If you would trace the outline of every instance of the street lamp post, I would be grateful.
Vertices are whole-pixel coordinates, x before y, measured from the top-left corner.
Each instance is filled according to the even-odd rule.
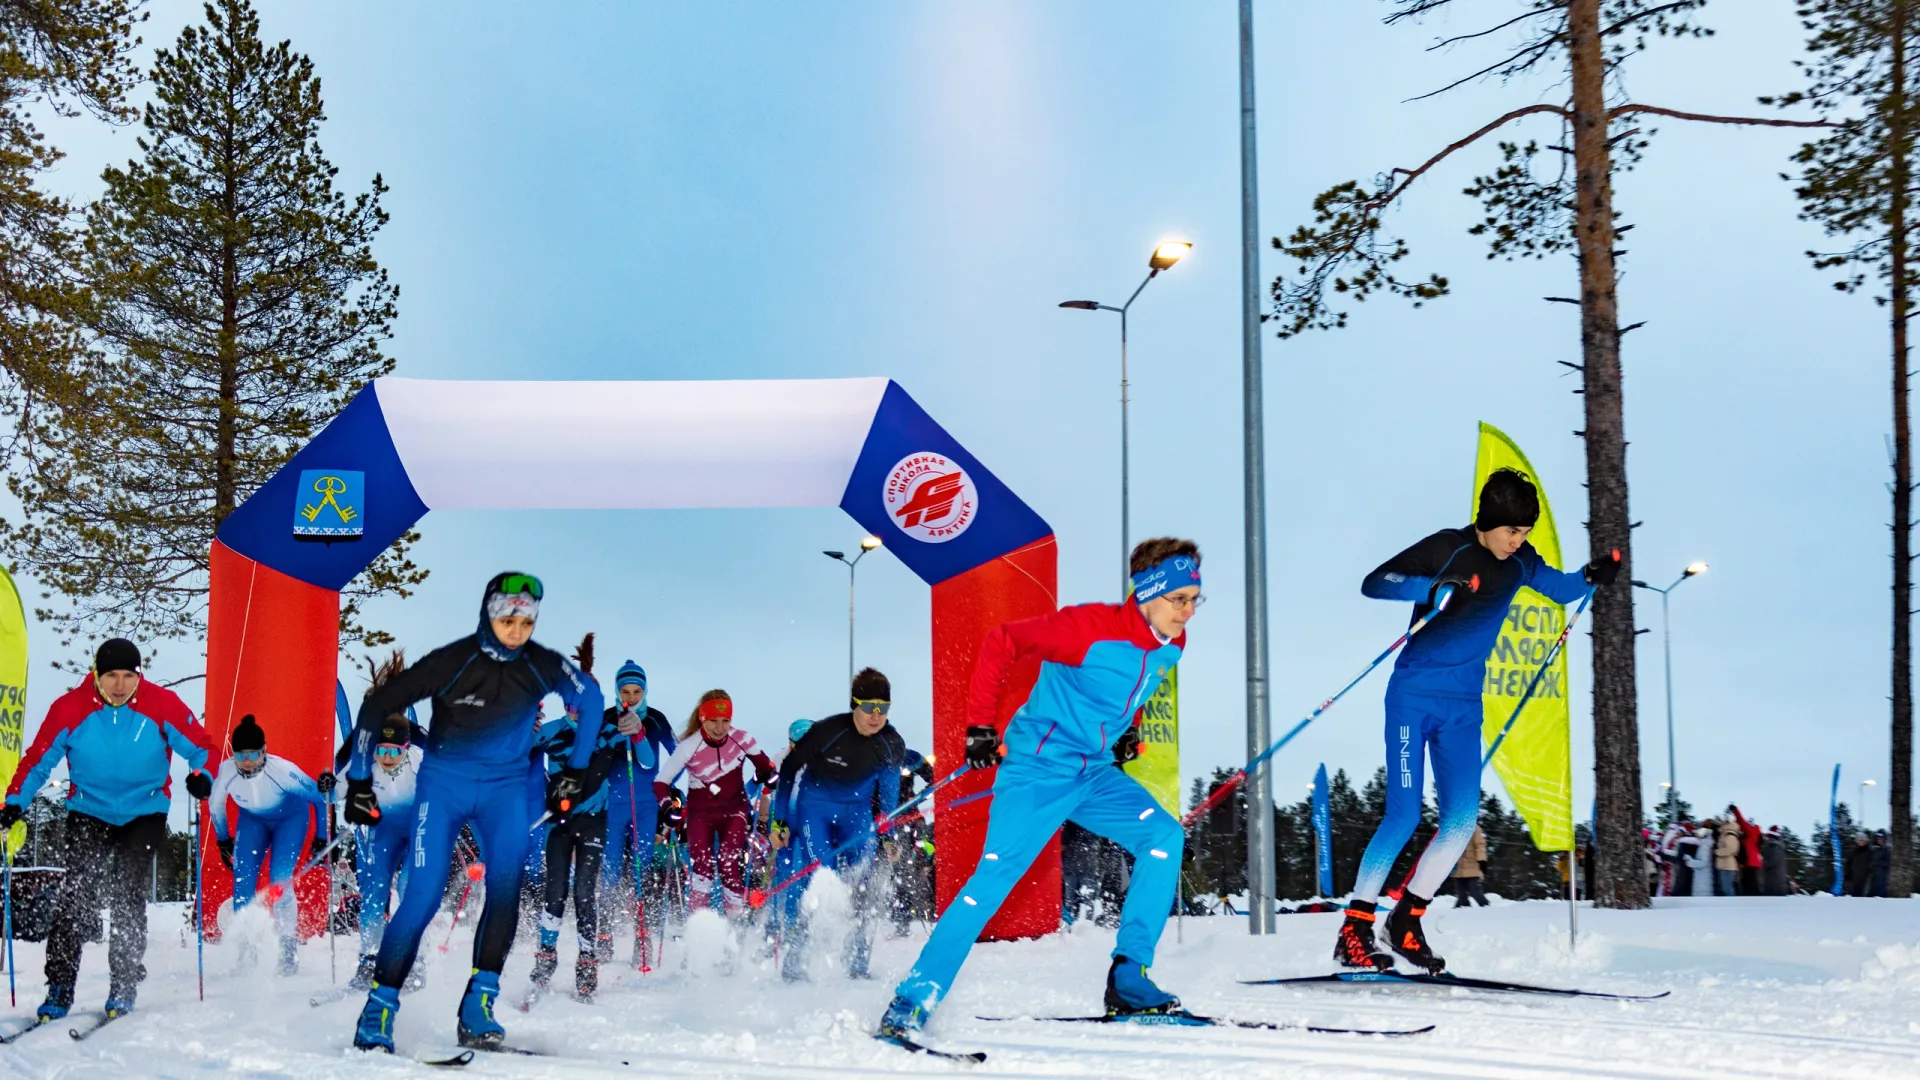
[[[1063,301],[1059,307],[1078,310],[1115,312],[1120,315],[1121,347],[1121,526],[1120,535],[1123,552],[1123,597],[1130,579],[1130,562],[1129,485],[1130,455],[1129,442],[1128,313],[1131,306],[1145,288],[1160,272],[1173,266],[1190,252],[1192,245],[1185,241],[1165,241],[1156,246],[1149,260],[1149,273],[1124,304],[1117,307],[1088,300]]]
[[[1862,781],[1859,787],[1860,792],[1858,805],[1859,809],[1859,827],[1864,832],[1867,827],[1866,804],[1866,788],[1877,786],[1876,781],[1872,779],[1867,779]]]
[[[855,644],[855,579],[858,562],[869,552],[881,546],[882,542],[879,538],[869,535],[860,540],[860,551],[850,559],[843,552],[835,550],[822,551],[824,555],[849,566],[848,684],[851,685],[855,670],[854,648]]]
[[[1669,594],[1687,580],[1708,571],[1708,564],[1698,560],[1688,566],[1674,582],[1665,588],[1653,586],[1639,580],[1632,580],[1632,586],[1655,592],[1661,596],[1666,705],[1667,737],[1669,756],[1669,775],[1666,785],[1669,822],[1677,821],[1677,785],[1669,607]]]

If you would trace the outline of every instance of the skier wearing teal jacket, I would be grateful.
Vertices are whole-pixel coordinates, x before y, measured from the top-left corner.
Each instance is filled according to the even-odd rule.
[[[908,1042],[949,991],[972,946],[1010,891],[1063,823],[1070,820],[1129,849],[1136,861],[1105,991],[1107,1008],[1115,1016],[1178,1010],[1179,1000],[1156,986],[1146,974],[1173,903],[1183,848],[1181,824],[1118,766],[1139,755],[1136,714],[1179,660],[1186,645],[1185,626],[1201,602],[1200,554],[1194,542],[1163,537],[1138,544],[1131,556],[1133,596],[1120,604],[1089,604],[1002,625],[989,633],[980,650],[968,697],[967,761],[974,769],[998,767],[982,859],[947,909],[880,1022],[880,1038]],[[1017,660],[1041,660],[1039,676],[1029,696],[1007,725],[1004,746],[994,724],[1002,688]]]

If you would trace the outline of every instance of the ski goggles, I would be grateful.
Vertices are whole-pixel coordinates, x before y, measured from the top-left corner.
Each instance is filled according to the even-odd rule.
[[[852,699],[852,703],[856,709],[885,717],[889,712],[891,703],[887,700],[881,699]]]
[[[716,720],[721,721],[732,722],[732,703],[729,699],[717,698],[700,703],[697,709],[697,716],[703,722]]]
[[[373,754],[375,758],[383,760],[397,760],[405,756],[408,748],[404,745],[381,744],[373,747]]]
[[[244,751],[234,751],[231,756],[237,765],[251,766],[263,763],[266,755],[265,750],[248,750]]]
[[[489,620],[518,616],[536,620],[544,590],[538,578],[524,574],[511,574],[504,578],[498,588],[487,596],[486,611]]]

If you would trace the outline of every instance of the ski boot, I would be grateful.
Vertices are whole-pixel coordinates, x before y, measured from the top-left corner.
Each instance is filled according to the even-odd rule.
[[[591,953],[581,955],[577,958],[575,973],[577,998],[583,1002],[591,1002],[597,992],[598,978],[597,980],[598,964]]]
[[[358,963],[354,974],[347,985],[349,990],[360,991],[369,990],[373,986],[376,957],[372,954],[366,954],[359,957]]]
[[[557,967],[557,953],[553,946],[543,944],[536,953],[530,979],[535,987],[544,990],[549,986],[551,978]]]
[[[1446,968],[1445,960],[1433,953],[1425,936],[1420,919],[1426,912],[1428,900],[1408,892],[1402,898],[1387,919],[1388,938],[1394,951],[1432,974],[1439,974]]]
[[[128,1014],[134,1010],[138,986],[138,982],[124,982],[117,978],[111,980],[108,997],[103,1007],[106,1016],[111,1019]]]
[[[393,1022],[400,1006],[398,990],[376,985],[370,992],[356,1026],[353,1041],[354,1047],[361,1050],[382,1050],[390,1054],[394,1052],[394,1044],[392,1036]]]
[[[469,981],[459,1006],[457,1033],[459,1045],[466,1048],[493,1049],[503,1044],[505,1039],[505,1029],[494,1019],[494,1004],[499,994],[499,973],[475,971]]]
[[[1376,905],[1372,902],[1353,900],[1349,904],[1336,941],[1334,958],[1342,967],[1381,971],[1392,971],[1394,964],[1391,954],[1379,950],[1375,938]]]
[[[920,1031],[928,1017],[924,1008],[897,994],[890,1003],[879,1024],[877,1036],[884,1039],[901,1039],[912,1040]]]
[[[277,974],[283,977],[297,975],[299,966],[297,939],[293,937],[285,937],[280,939],[279,958]]]
[[[46,1000],[41,1004],[36,1012],[36,1016],[42,1023],[65,1018],[68,1014],[74,1001],[74,987],[70,985],[49,985]]]
[[[1123,956],[1115,956],[1109,972],[1105,994],[1105,1003],[1108,1016],[1124,1016],[1150,1014],[1165,1014],[1179,1012],[1181,1005],[1179,999],[1155,985],[1147,974],[1147,968]]]

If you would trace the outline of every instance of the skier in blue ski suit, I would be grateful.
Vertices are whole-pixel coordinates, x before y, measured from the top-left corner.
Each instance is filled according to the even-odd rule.
[[[562,819],[584,792],[586,767],[595,745],[604,702],[599,686],[562,655],[530,640],[544,589],[532,575],[510,573],[494,576],[484,592],[477,632],[432,652],[362,700],[349,774],[345,818],[352,824],[378,825],[380,811],[371,776],[372,749],[382,719],[421,699],[433,701],[428,746],[417,784],[413,873],[382,942],[376,962],[375,981],[354,1034],[355,1047],[392,1051],[392,1021],[399,1008],[399,989],[414,962],[421,937],[438,908],[460,827],[470,824],[485,865],[485,905],[475,933],[473,972],[459,1006],[457,1032],[462,1045],[498,1046],[506,1035],[494,1016],[501,970],[517,926],[519,895],[531,824],[525,792],[537,704],[548,694],[558,694],[571,712],[594,726],[593,737],[575,740],[566,765],[548,787],[548,809]]]
[[[315,828],[315,811],[324,818],[326,798],[320,786],[290,761],[266,752],[266,737],[253,714],[246,714],[228,737],[232,754],[219,768],[208,803],[218,850],[233,875],[232,906],[236,913],[248,907],[256,892],[262,863],[269,862],[269,880],[275,894],[269,897],[280,950],[279,973],[286,976],[297,973],[297,900],[291,888],[293,874]],[[226,805],[230,797],[239,810],[230,836]],[[252,964],[252,944],[242,939],[242,964]],[[332,789],[332,775],[323,773],[327,790]]]
[[[608,782],[606,810],[606,850],[601,869],[603,888],[617,891],[630,870],[634,873],[635,889],[643,889],[646,873],[651,866],[660,807],[652,792],[658,765],[678,747],[669,719],[659,710],[647,705],[647,674],[641,666],[629,658],[616,672],[616,703],[606,712],[605,723],[616,731],[611,743],[616,752]],[[643,966],[646,930],[640,923],[643,916],[650,921],[659,914],[636,911],[635,966]],[[613,959],[610,919],[603,919],[596,952],[602,962]]]
[[[1560,604],[1576,601],[1592,586],[1611,584],[1620,566],[1611,556],[1597,557],[1581,571],[1566,573],[1547,565],[1526,539],[1541,513],[1536,489],[1523,473],[1501,468],[1483,485],[1473,525],[1437,532],[1383,563],[1363,580],[1362,593],[1369,598],[1415,603],[1415,621],[1441,607],[1445,609],[1404,647],[1386,690],[1385,737],[1388,779],[1386,813],[1365,852],[1335,948],[1335,959],[1345,967],[1392,969],[1393,957],[1379,949],[1375,940],[1376,903],[1393,864],[1417,825],[1425,790],[1425,759],[1432,758],[1439,815],[1438,828],[1386,925],[1389,947],[1425,969],[1438,972],[1445,964],[1429,947],[1420,921],[1428,901],[1459,860],[1477,824],[1480,802],[1482,699],[1487,660],[1503,622],[1517,617],[1511,607],[1518,590],[1528,586]]]
[[[868,667],[856,674],[851,685],[852,710],[815,722],[782,760],[771,808],[771,839],[776,848],[794,846],[793,863],[804,866],[816,861],[846,878],[854,893],[855,927],[847,942],[845,960],[848,977],[868,978],[876,846],[875,816],[892,813],[898,804],[899,775],[908,754],[903,738],[887,721],[891,703],[890,683],[881,672]],[[781,974],[786,981],[804,980],[808,961],[809,922],[802,908],[790,922]],[[787,892],[800,893],[799,885]]]
[[[397,891],[404,896],[411,860],[417,780],[424,754],[420,741],[427,735],[404,715],[385,717],[375,735],[373,789],[381,814],[375,826],[361,828],[355,842],[356,878],[359,890],[360,947],[357,968],[347,987],[353,990],[369,990],[373,984],[377,953],[384,937],[391,893]],[[335,771],[345,773],[351,761],[353,743],[348,741],[336,754]],[[382,682],[400,669],[397,652],[393,670],[375,676]],[[409,974],[409,981],[416,986],[423,982],[421,971]],[[338,789],[335,796],[344,801],[346,789]]]
[[[938,921],[927,944],[881,1020],[878,1036],[907,1043],[946,994],[983,927],[1063,823],[1070,820],[1129,849],[1135,868],[1107,981],[1106,1006],[1115,1015],[1177,1010],[1179,1000],[1156,986],[1146,974],[1173,903],[1184,843],[1180,823],[1118,766],[1138,755],[1137,714],[1184,653],[1186,624],[1200,603],[1200,552],[1191,541],[1164,538],[1141,542],[1131,554],[1133,596],[1119,604],[1089,604],[999,626],[983,641],[967,698],[967,763],[975,769],[998,766],[1003,744],[994,726],[1002,687],[1017,660],[1038,659],[1041,669],[1032,691],[1005,728],[1005,765],[999,765],[981,861]]]

